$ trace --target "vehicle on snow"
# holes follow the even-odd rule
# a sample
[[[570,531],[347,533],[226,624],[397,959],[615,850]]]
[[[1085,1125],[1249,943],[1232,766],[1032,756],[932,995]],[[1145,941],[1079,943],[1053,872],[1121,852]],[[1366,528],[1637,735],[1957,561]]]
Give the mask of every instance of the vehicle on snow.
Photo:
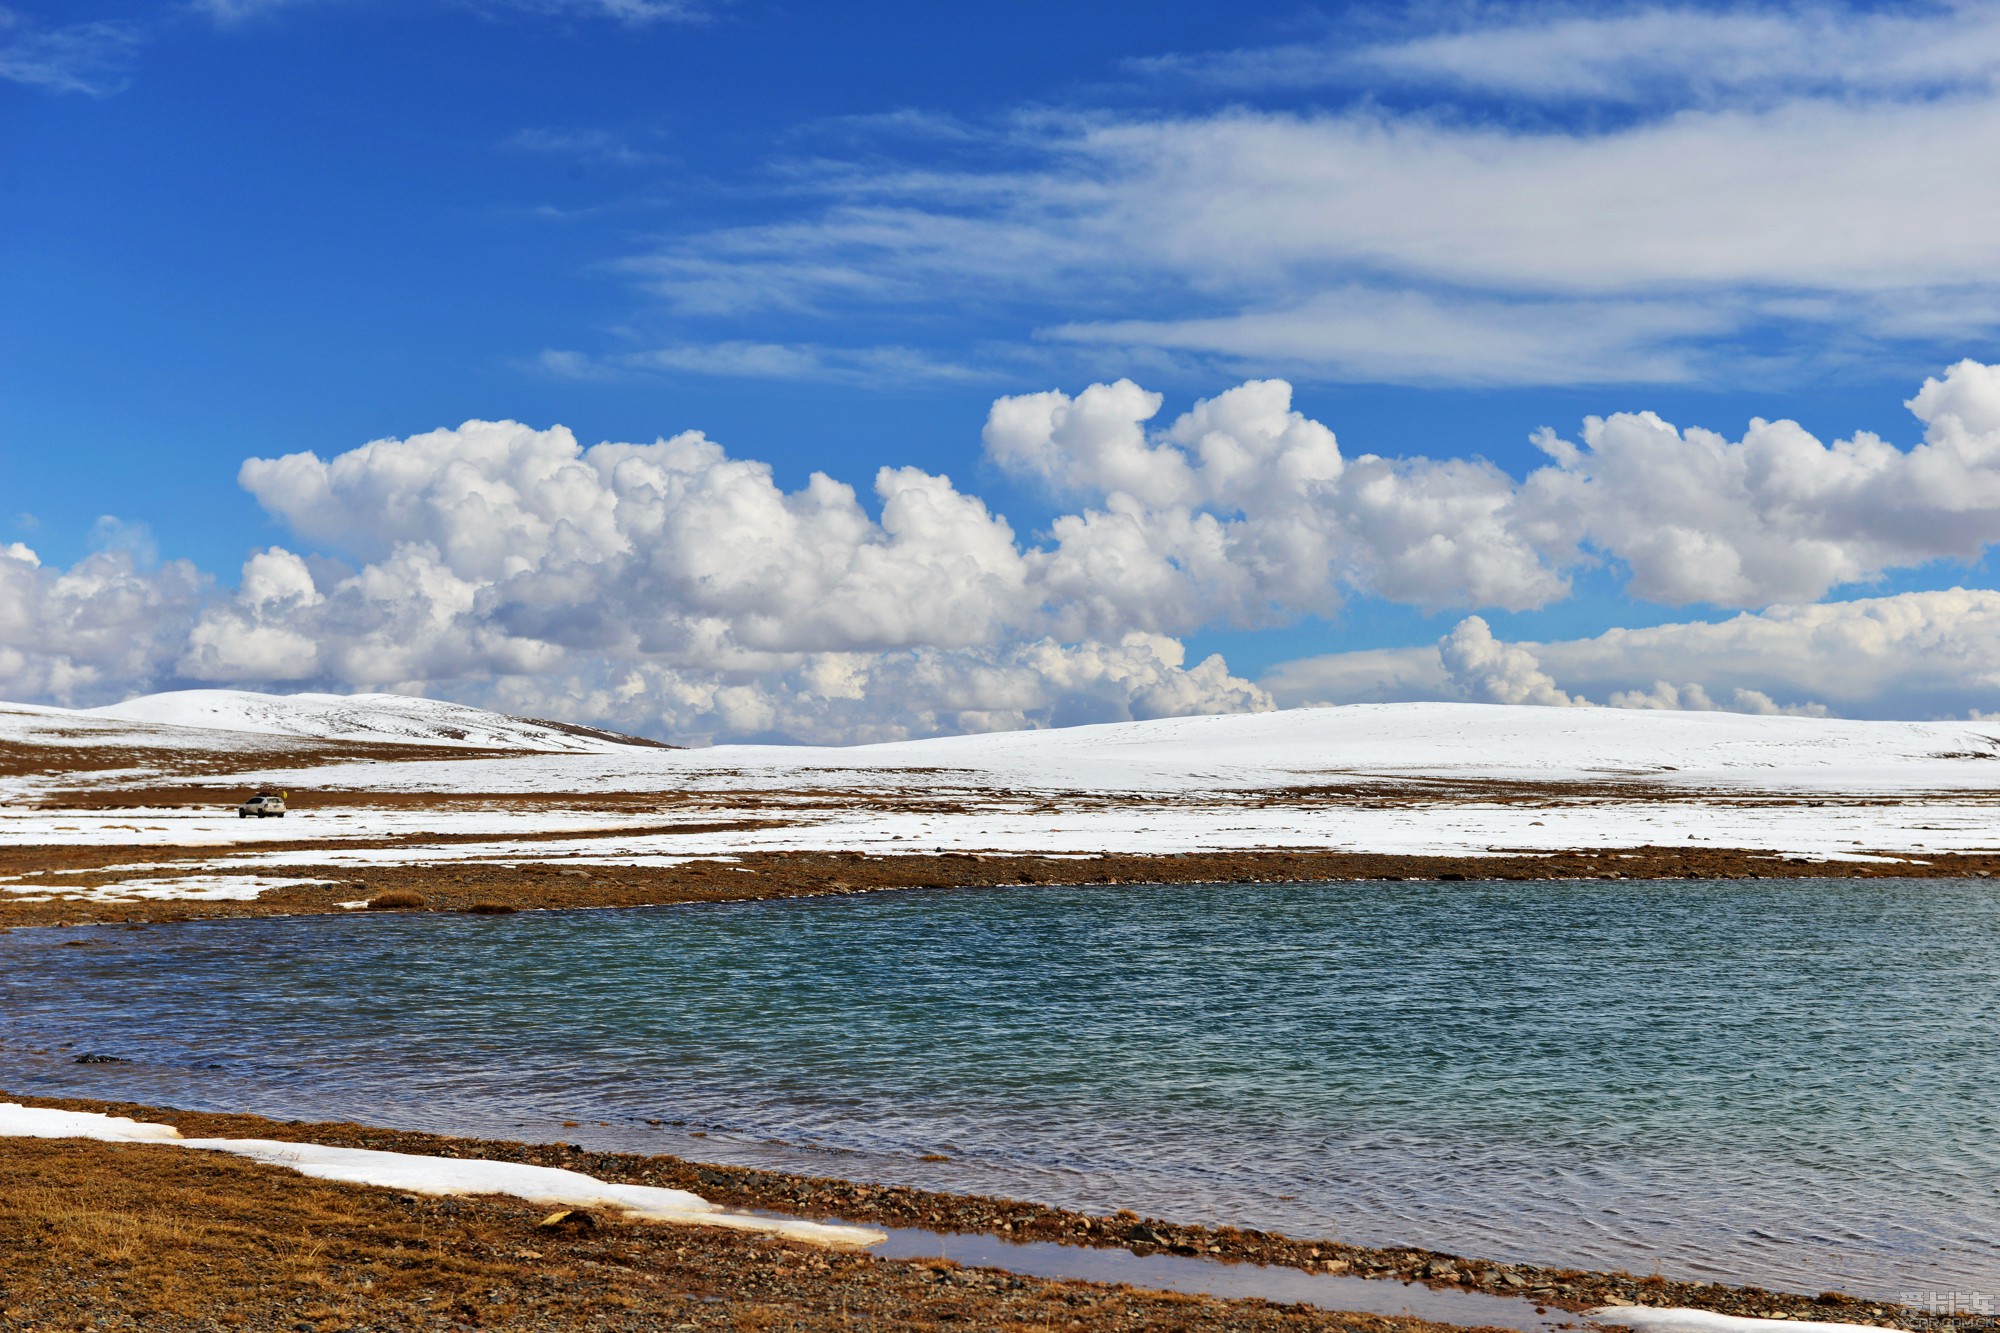
[[[269,793],[260,793],[251,797],[240,805],[237,812],[240,818],[277,816],[282,818],[286,812],[286,793],[273,794]]]

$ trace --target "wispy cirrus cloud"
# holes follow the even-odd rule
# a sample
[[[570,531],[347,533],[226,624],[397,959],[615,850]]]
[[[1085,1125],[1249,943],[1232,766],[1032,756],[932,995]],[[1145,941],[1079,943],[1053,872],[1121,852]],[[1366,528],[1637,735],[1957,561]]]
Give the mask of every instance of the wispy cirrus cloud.
[[[128,83],[130,62],[143,37],[134,25],[105,21],[82,22],[56,26],[43,25],[11,9],[0,7],[0,79],[50,91],[100,97],[118,92]]]
[[[672,236],[619,265],[677,314],[725,319],[836,319],[861,309],[935,318],[969,306],[1015,322],[1018,336],[1194,354],[1231,370],[1406,382],[1545,383],[1708,381],[1857,362],[1948,356],[2000,329],[2000,179],[1977,164],[2000,138],[2000,95],[1967,93],[1892,103],[1819,96],[1649,115],[1612,124],[1533,125],[1369,106],[1324,111],[1233,108],[1205,114],[1037,113],[996,128],[983,163],[810,162],[785,176],[770,221]]]
[[[923,382],[980,382],[992,379],[991,372],[944,360],[914,347],[766,343],[738,340],[710,342],[681,342],[598,357],[567,349],[545,349],[534,361],[539,370],[564,379],[597,380],[660,372],[677,372],[727,378],[823,381],[864,385]]]
[[[814,326],[864,315],[921,343],[977,311],[981,347],[1034,345],[1201,372],[1430,384],[1751,383],[1873,365],[1897,374],[2000,336],[2000,179],[1978,165],[2000,141],[2000,3],[1866,11],[1829,5],[1477,9],[1419,31],[1410,18],[1332,40],[1150,60],[1116,103],[1025,110],[978,125],[951,119],[946,142],[919,113],[841,123],[812,152],[774,164],[758,220],[670,234],[615,264],[675,316],[710,321],[719,338],[788,343],[822,341]],[[1204,105],[1191,86],[1226,92],[1229,105]],[[1150,90],[1174,110],[1132,109]]]
[[[713,11],[714,5],[693,0],[435,0],[441,3],[493,17],[512,15],[538,15],[561,18],[606,19],[634,26],[663,22],[681,22],[705,20]],[[221,24],[234,24],[287,9],[340,2],[336,0],[192,0],[191,8]]]
[[[503,141],[502,147],[510,151],[626,166],[640,166],[664,161],[664,155],[636,146],[625,137],[603,129],[582,129],[560,130],[532,127],[520,130]]]
[[[1370,38],[1345,32],[1318,40],[1206,53],[1165,55],[1129,61],[1126,69],[1145,78],[1176,80],[1235,92],[1352,87],[1391,83],[1519,98],[1617,103],[1758,101],[1819,94],[1899,99],[1991,90],[2000,71],[2000,8],[1982,1],[1868,9],[1829,4],[1714,7],[1671,5],[1536,8],[1524,16],[1494,7],[1477,8],[1441,29]]]
[[[1702,378],[1718,353],[1704,341],[1733,331],[1736,312],[1723,303],[1668,298],[1598,301],[1561,298],[1529,301],[1354,284],[1321,292],[1295,305],[1183,319],[1084,321],[1047,329],[1047,338],[1111,348],[1157,348],[1357,382],[1502,384],[1677,383]]]
[[[703,21],[711,17],[717,5],[699,0],[457,0],[468,7],[493,13],[511,12],[562,17],[607,19],[633,26],[642,26],[655,23]]]

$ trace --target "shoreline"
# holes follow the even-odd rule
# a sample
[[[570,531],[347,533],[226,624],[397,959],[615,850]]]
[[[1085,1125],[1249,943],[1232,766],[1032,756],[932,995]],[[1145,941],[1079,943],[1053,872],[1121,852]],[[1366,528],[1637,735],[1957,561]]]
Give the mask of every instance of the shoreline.
[[[1103,1249],[1123,1249],[1142,1256],[1160,1253],[1420,1285],[1429,1289],[1520,1297],[1553,1311],[1573,1312],[1614,1305],[1678,1306],[1746,1317],[1871,1324],[1926,1333],[1948,1328],[1964,1333],[1993,1333],[2000,1325],[1994,1318],[1945,1318],[1890,1303],[1828,1292],[1816,1296],[1620,1273],[1487,1261],[1407,1246],[1372,1248],[1236,1228],[1187,1225],[1128,1212],[1092,1215],[1012,1199],[940,1192],[755,1168],[699,1163],[671,1156],[589,1151],[572,1145],[469,1138],[334,1122],[277,1121],[246,1114],[186,1111],[118,1101],[22,1096],[0,1090],[0,1100],[171,1123],[190,1136],[263,1138],[441,1156],[519,1162],[583,1172],[606,1181],[687,1189],[721,1205],[789,1216]],[[1341,1328],[1376,1319],[1384,1327],[1413,1328],[1424,1321],[1340,1312]],[[76,1141],[0,1139],[0,1148],[32,1157],[38,1146]],[[1242,1307],[1246,1302],[1207,1297],[1174,1297]],[[0,1278],[0,1317],[10,1299]],[[916,1261],[860,1260],[886,1266]]]
[[[952,851],[875,854],[847,851],[742,852],[725,857],[696,857],[672,866],[619,864],[606,858],[355,865],[301,863],[284,867],[283,876],[310,882],[270,889],[250,899],[147,898],[93,899],[83,895],[102,884],[116,884],[134,861],[193,877],[242,873],[222,860],[183,847],[19,845],[0,849],[0,876],[18,877],[0,897],[0,927],[172,922],[250,917],[340,915],[357,909],[343,905],[393,892],[417,893],[423,904],[393,910],[454,912],[636,907],[840,896],[886,889],[1002,888],[1043,885],[1090,886],[1520,880],[1625,881],[1827,878],[1991,878],[2000,874],[2000,853],[1931,853],[1921,858],[1872,852],[1869,860],[1819,860],[1752,848],[1636,847],[1469,856],[1301,850],[1040,855],[1009,852]]]

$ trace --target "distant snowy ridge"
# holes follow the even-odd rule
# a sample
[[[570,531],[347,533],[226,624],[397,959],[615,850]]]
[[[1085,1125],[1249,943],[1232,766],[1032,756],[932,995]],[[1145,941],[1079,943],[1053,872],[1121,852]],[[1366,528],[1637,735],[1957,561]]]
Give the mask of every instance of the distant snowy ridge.
[[[1867,721],[1739,714],[1446,703],[1373,704],[1185,717],[838,747],[738,743],[690,750],[573,724],[515,717],[450,702],[387,694],[265,695],[229,689],[157,694],[87,711],[0,705],[0,739],[149,745],[186,734],[190,748],[264,750],[286,738],[499,751],[493,761],[455,760],[443,771],[417,763],[407,780],[434,790],[586,790],[777,784],[840,788],[911,784],[1111,793],[1274,789],[1366,778],[1753,786],[1765,789],[2000,789],[2000,723]],[[369,784],[398,783],[402,765],[375,762]]]
[[[380,693],[345,695],[314,693],[271,695],[235,690],[189,690],[146,696],[103,707],[68,713],[72,717],[259,735],[304,737],[323,740],[551,752],[594,753],[659,744],[592,728],[510,716],[451,702]],[[38,719],[63,714],[68,710],[35,710]]]
[[[1353,777],[1582,782],[1641,779],[1676,784],[1867,786],[2000,787],[2000,763],[1967,762],[2000,759],[2000,724],[1845,720],[1710,712],[1595,709],[1437,702],[1347,705],[984,734],[852,747],[720,746],[685,756],[707,768],[842,770],[857,774],[940,769],[999,785],[1052,790],[1138,791],[1275,788]]]

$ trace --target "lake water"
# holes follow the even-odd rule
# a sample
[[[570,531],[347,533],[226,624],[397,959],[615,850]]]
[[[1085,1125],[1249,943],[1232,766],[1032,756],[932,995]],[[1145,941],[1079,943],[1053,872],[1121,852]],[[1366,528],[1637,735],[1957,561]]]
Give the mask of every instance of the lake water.
[[[2000,1290],[2000,893],[1991,881],[1826,881],[1399,883],[946,891],[617,912],[338,917],[13,933],[0,937],[0,1088],[570,1141],[915,1184],[1501,1258],[1872,1294]],[[134,1063],[78,1065],[86,1051]]]

